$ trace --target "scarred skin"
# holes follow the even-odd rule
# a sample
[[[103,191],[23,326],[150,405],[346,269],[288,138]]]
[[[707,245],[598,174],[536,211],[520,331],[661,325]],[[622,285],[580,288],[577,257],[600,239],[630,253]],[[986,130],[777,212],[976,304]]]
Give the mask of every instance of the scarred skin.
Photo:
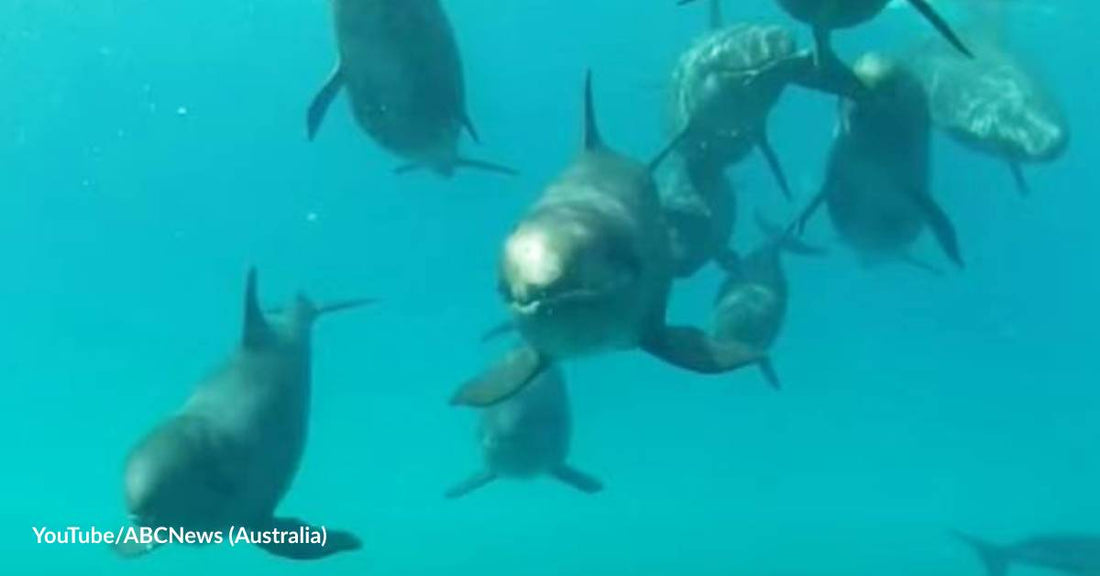
[[[1070,132],[1064,113],[1045,88],[1005,51],[991,43],[977,44],[976,59],[965,59],[941,46],[939,42],[928,42],[916,52],[909,63],[928,91],[933,122],[954,139],[975,150],[1015,162],[1048,162],[1059,158],[1069,145]]]
[[[795,61],[799,56],[793,35],[782,27],[739,23],[709,32],[697,40],[680,58],[673,72],[669,104],[672,134],[678,133],[694,122],[698,131],[680,147],[680,153],[695,162],[704,162],[714,165],[731,165],[744,159],[755,147],[771,110],[776,104],[784,89],[794,78]]]

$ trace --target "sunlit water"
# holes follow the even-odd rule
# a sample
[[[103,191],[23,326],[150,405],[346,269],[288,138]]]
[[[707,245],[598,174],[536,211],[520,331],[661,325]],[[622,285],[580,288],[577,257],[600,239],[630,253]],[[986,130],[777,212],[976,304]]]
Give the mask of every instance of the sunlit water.
[[[1024,9],[1009,23],[1014,44],[1062,102],[1075,130],[1069,153],[1056,164],[1028,169],[1034,196],[1020,199],[1004,166],[939,137],[934,144],[934,192],[955,219],[969,267],[939,278],[899,265],[863,271],[823,221],[808,236],[831,247],[829,259],[788,259],[792,285],[791,317],[773,356],[787,389],[772,393],[754,369],[715,379],[679,372],[637,352],[593,358],[567,366],[576,417],[572,461],[605,481],[605,493],[588,498],[548,480],[497,484],[456,503],[442,500],[443,490],[479,467],[471,413],[445,405],[453,387],[502,353],[504,344],[480,345],[477,335],[505,317],[494,288],[499,243],[524,209],[578,148],[583,70],[593,69],[602,129],[612,146],[644,158],[661,146],[662,86],[677,55],[703,27],[703,9],[677,9],[672,0],[445,2],[463,49],[471,106],[485,145],[465,149],[521,168],[518,179],[464,172],[450,182],[425,173],[394,177],[396,161],[360,134],[341,97],[316,143],[304,136],[304,109],[334,61],[327,2],[152,2],[140,0],[7,0],[0,5],[0,252],[3,256],[0,431],[5,446],[0,487],[0,549],[7,574],[406,574],[549,575],[574,574],[802,576],[979,575],[982,567],[947,531],[957,527],[999,540],[1048,531],[1099,532],[1100,400],[1096,365],[1098,202],[1092,151],[1098,146],[1093,78],[1095,9],[1075,1],[1055,10]],[[116,527],[126,522],[120,477],[126,452],[153,424],[170,414],[237,343],[244,270],[258,265],[264,301],[276,306],[302,288],[320,300],[365,295],[383,299],[373,309],[324,320],[316,329],[313,418],[305,461],[281,512],[359,533],[364,550],[313,563],[291,563],[250,547],[167,548],[128,563],[101,546],[39,546],[32,525]],[[797,187],[798,203],[785,204],[757,155],[730,172],[741,189],[745,216],[755,205],[786,219],[817,190],[834,121],[833,99],[791,89],[772,117],[772,139]],[[898,9],[834,40],[848,61],[867,48],[902,51],[929,32],[911,11]],[[677,287],[671,315],[679,321],[705,323],[719,274],[710,270]],[[788,22],[769,1],[726,6],[731,18]],[[760,237],[744,217],[737,244],[750,247]],[[941,253],[926,237],[917,251],[937,263]]]

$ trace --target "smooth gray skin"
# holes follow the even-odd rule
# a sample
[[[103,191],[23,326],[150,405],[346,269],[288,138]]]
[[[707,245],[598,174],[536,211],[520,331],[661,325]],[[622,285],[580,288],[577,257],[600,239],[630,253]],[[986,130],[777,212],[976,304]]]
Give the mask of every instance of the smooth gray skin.
[[[313,139],[332,101],[341,89],[346,89],[353,114],[360,127],[386,149],[411,162],[397,170],[402,172],[417,168],[426,168],[448,178],[459,167],[471,167],[512,174],[508,168],[459,157],[458,140],[465,127],[475,141],[479,139],[467,112],[464,73],[458,46],[450,23],[438,0],[331,0],[339,58],[336,68],[311,105],[308,116],[308,134]]]
[[[909,63],[929,94],[933,123],[951,138],[971,149],[1007,162],[1020,192],[1027,193],[1029,189],[1022,175],[1021,164],[1050,162],[1060,158],[1068,147],[1070,132],[1067,120],[1061,108],[1045,87],[999,44],[991,41],[977,42],[971,40],[976,56],[973,60],[962,58],[933,38],[912,53]]]
[[[869,54],[857,61],[855,72],[871,91],[871,95],[859,101],[844,100],[841,105],[839,126],[829,156],[826,179],[822,190],[804,213],[803,223],[824,203],[840,236],[870,265],[893,259],[916,263],[909,253],[909,248],[926,228],[931,230],[947,256],[959,266],[963,265],[954,227],[930,194],[930,120],[926,96],[919,82],[900,65],[881,55]]]
[[[729,248],[737,213],[737,196],[723,170],[709,167],[694,167],[685,162],[675,164],[660,188],[661,200],[666,221],[669,229],[674,273],[676,277],[681,279],[693,276],[711,260],[723,267],[729,267],[731,258],[735,258]]]
[[[716,295],[713,316],[713,332],[716,339],[741,342],[762,350],[770,350],[779,336],[787,315],[789,296],[789,283],[782,264],[783,252],[814,256],[822,255],[823,251],[803,243],[793,236],[793,227],[784,232],[757,215],[758,225],[768,237],[763,244],[731,266],[728,274]],[[773,388],[781,388],[780,380],[770,361],[759,363],[764,377]]]
[[[1027,565],[1047,569],[1078,576],[1100,576],[1100,536],[1073,534],[1056,534],[1037,536],[1014,544],[1003,546],[995,545],[966,534],[956,532],[955,536],[970,546],[978,555],[987,570],[987,576],[1005,576],[1013,564]]]
[[[871,20],[885,9],[891,0],[778,0],[779,5],[794,18],[804,23],[821,27],[832,30],[855,27]]]
[[[592,494],[602,490],[602,484],[597,480],[572,468],[567,464],[572,432],[572,422],[566,384],[559,368],[553,367],[539,375],[529,386],[511,398],[482,412],[477,437],[484,463],[483,469],[448,491],[447,498],[459,498],[500,478],[528,479],[548,474],[582,492]]]
[[[316,319],[323,314],[365,304],[359,300],[318,309],[303,296],[274,322],[266,319],[257,302],[256,271],[250,271],[246,290],[243,334],[240,345],[224,365],[199,384],[180,411],[156,427],[131,451],[126,462],[124,481],[127,509],[136,525],[156,527],[167,526],[206,531],[227,530],[232,526],[261,530],[296,530],[307,523],[296,519],[275,517],[274,512],[296,475],[306,443],[311,391],[311,329]],[[354,534],[329,529],[327,546],[276,544],[261,546],[270,553],[291,559],[316,559],[361,547]],[[135,557],[151,551],[152,547],[127,544],[115,548],[123,557]]]
[[[759,360],[759,354],[740,345],[715,343],[698,328],[666,326],[665,311],[673,277],[669,235],[651,172],[667,155],[675,141],[648,166],[619,154],[604,144],[596,127],[590,80],[586,87],[584,150],[547,189],[505,242],[500,269],[500,290],[525,344],[482,375],[463,385],[451,400],[454,405],[486,406],[501,402],[522,389],[532,378],[552,363],[581,356],[639,347],[668,363],[692,371],[711,374],[727,372]]]

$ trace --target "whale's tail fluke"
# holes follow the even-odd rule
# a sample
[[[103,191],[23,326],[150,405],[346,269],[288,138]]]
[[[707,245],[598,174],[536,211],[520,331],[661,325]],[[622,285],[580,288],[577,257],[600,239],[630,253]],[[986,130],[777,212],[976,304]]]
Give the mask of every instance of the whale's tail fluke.
[[[958,539],[971,547],[980,558],[987,570],[987,576],[1005,576],[1007,573],[1010,559],[1006,551],[1003,547],[995,545],[972,536],[958,531],[953,531],[952,534]]]
[[[586,494],[597,494],[603,490],[603,483],[595,477],[574,468],[566,464],[561,464],[550,471],[550,475],[558,481],[579,491]]]
[[[364,307],[374,304],[378,300],[367,298],[355,299],[329,303],[318,306],[313,306],[312,313],[315,319],[332,314]]]
[[[445,498],[452,500],[462,498],[496,481],[498,477],[497,474],[489,470],[482,470],[472,475],[458,484],[449,489],[445,494]]]
[[[331,302],[319,305],[303,293],[299,293],[293,306],[289,308],[276,307],[266,310],[270,314],[289,314],[291,320],[297,323],[301,327],[307,329],[313,326],[319,318],[347,311],[354,310],[375,304],[378,300],[369,298],[351,299]]]

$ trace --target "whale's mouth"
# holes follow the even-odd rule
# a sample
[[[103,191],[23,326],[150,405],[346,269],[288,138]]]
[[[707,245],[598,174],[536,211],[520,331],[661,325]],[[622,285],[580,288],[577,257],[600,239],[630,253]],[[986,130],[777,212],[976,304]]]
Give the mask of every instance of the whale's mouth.
[[[620,286],[610,286],[602,289],[584,288],[579,288],[549,293],[537,294],[527,298],[509,298],[509,306],[514,313],[527,316],[537,315],[541,313],[552,313],[556,309],[569,306],[581,306],[595,304],[609,299],[618,289],[627,283],[623,282]]]
[[[503,299],[515,314],[543,316],[601,305],[628,293],[636,286],[643,273],[643,267],[630,242],[619,239],[614,233],[589,224],[578,216],[571,213],[569,220],[522,227],[511,235],[506,244],[501,269],[499,289]]]

